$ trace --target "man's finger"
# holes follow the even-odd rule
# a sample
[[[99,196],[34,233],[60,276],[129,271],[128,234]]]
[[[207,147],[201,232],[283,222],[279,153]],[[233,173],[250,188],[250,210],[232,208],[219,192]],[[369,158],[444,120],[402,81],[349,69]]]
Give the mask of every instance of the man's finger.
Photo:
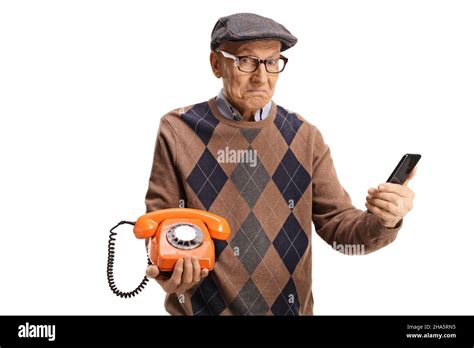
[[[389,192],[397,194],[403,197],[408,198],[410,197],[411,190],[405,186],[399,184],[389,183],[383,183],[378,186],[378,190],[381,192]]]
[[[369,194],[372,194],[377,192],[379,191],[375,188],[369,188],[368,191]]]
[[[210,271],[206,268],[205,268],[201,270],[201,277],[204,278],[208,276],[209,272]]]
[[[417,169],[416,165],[410,173],[406,180],[403,184],[403,186],[407,186],[408,184],[412,179],[415,176]]]
[[[401,209],[403,209],[403,201],[400,200],[401,203],[397,202],[397,204],[392,204],[394,203],[384,200],[383,200],[376,198],[372,198],[368,200],[368,204],[369,203],[374,206],[384,210],[396,216],[397,216],[401,213]]]
[[[156,278],[159,274],[159,268],[155,265],[151,265],[147,267],[146,272],[146,276],[149,278]]]
[[[394,220],[399,219],[399,217],[394,215],[387,211],[383,209],[377,207],[367,202],[365,204],[368,210],[372,213],[378,217],[383,219],[386,221],[390,221]]]
[[[200,281],[201,277],[201,271],[199,262],[197,258],[195,257],[194,256],[192,260],[193,268],[193,282],[196,283]]]
[[[183,267],[183,259],[179,259],[176,263],[172,274],[170,279],[166,282],[171,285],[172,288],[175,289],[180,286],[182,281]]]
[[[377,191],[375,192],[370,194],[365,198],[368,200],[377,198],[383,200],[393,203],[395,205],[397,205],[402,198],[404,198],[399,195],[394,193],[388,192]]]
[[[190,257],[186,257],[184,261],[184,269],[182,277],[182,283],[188,285],[192,283],[193,279],[193,266]]]

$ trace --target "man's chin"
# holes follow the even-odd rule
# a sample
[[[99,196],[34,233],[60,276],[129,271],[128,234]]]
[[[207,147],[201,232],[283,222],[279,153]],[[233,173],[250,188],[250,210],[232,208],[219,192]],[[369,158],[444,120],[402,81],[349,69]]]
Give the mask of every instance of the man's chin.
[[[248,109],[259,110],[263,108],[270,100],[270,98],[266,97],[265,98],[261,97],[252,97],[254,98],[249,98],[246,103]]]

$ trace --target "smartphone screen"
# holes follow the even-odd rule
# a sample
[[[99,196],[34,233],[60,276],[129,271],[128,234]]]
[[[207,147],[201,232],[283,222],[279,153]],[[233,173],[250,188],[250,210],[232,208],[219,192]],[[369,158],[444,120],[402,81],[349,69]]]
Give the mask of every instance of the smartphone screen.
[[[406,180],[410,173],[416,165],[421,158],[421,154],[405,154],[400,161],[386,182],[398,184],[403,184]]]

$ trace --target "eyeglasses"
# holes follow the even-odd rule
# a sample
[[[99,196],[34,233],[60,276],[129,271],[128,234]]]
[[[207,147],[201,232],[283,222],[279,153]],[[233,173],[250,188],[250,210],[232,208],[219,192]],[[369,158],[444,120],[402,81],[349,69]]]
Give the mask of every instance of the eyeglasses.
[[[216,50],[216,52],[220,52],[225,58],[229,58],[234,60],[234,66],[238,67],[239,70],[246,73],[252,73],[258,70],[259,66],[263,63],[267,72],[273,74],[279,73],[283,71],[289,59],[281,55],[279,58],[272,58],[264,60],[256,57],[250,56],[236,56],[224,51],[220,50]]]

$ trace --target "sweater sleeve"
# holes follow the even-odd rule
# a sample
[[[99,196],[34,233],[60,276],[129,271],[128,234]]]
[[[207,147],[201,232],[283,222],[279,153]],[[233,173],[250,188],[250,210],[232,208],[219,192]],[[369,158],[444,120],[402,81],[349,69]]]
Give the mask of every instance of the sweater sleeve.
[[[363,246],[363,253],[367,254],[385,246],[393,241],[402,225],[402,221],[393,228],[387,228],[382,225],[377,217],[369,212],[360,210],[354,207],[348,194],[339,182],[328,145],[324,141],[323,137],[318,129],[314,127],[313,140],[313,159],[312,188],[313,192],[312,205],[312,219],[319,236],[334,248],[334,243],[342,248],[337,247],[336,250],[343,252],[350,249],[343,246]]]
[[[176,146],[176,136],[172,127],[164,115],[161,119],[156,140],[152,166],[147,193],[145,199],[146,213],[161,209],[179,207],[179,203],[180,199],[185,200],[183,186],[178,175],[176,163],[178,150]]]

